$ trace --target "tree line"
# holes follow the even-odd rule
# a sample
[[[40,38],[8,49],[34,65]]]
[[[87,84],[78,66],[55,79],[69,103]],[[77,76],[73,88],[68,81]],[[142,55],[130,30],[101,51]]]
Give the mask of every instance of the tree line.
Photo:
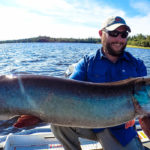
[[[38,42],[61,42],[65,43],[63,42],[72,43],[100,43],[100,39],[96,38],[88,38],[84,39],[68,38],[54,38],[46,36],[38,36],[40,37],[29,38],[25,39],[13,40],[0,41],[0,43],[23,43]]]
[[[150,35],[144,36],[146,35],[139,34],[138,35],[129,37],[128,40],[128,45],[138,46],[145,47],[150,47]]]
[[[100,38],[91,38],[93,37],[84,39],[68,38],[54,38],[46,36],[39,36],[37,37],[24,39],[14,40],[10,40],[0,41],[0,43],[22,43],[39,42],[58,42],[75,43],[99,43],[101,42]],[[150,35],[146,35],[138,34],[137,35],[131,36],[128,37],[128,45],[137,46],[146,47],[150,47]]]

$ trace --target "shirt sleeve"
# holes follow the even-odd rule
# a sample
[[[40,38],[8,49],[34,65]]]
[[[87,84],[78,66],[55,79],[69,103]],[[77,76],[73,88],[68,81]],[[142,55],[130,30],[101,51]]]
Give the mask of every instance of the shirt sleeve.
[[[138,70],[139,77],[146,76],[147,74],[147,69],[143,61],[139,59],[138,60],[138,67],[137,72]]]
[[[75,67],[73,72],[69,78],[72,79],[83,81],[86,81],[87,71],[86,63],[85,58],[84,58],[80,60]]]

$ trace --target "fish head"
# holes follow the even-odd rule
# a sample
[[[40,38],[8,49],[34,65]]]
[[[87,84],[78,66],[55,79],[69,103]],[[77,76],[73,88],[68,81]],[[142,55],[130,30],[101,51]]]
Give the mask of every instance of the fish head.
[[[137,112],[143,115],[145,115],[150,114],[150,77],[144,77],[142,78],[137,78],[137,80],[135,82],[133,96],[135,107]]]

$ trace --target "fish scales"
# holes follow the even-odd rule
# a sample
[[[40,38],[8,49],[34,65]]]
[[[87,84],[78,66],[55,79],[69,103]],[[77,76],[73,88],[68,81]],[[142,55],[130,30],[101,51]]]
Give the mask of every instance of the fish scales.
[[[133,119],[139,115],[145,115],[148,110],[144,111],[145,108],[150,102],[149,94],[146,98],[149,100],[142,102],[141,92],[149,92],[150,78],[146,78],[142,77],[138,78],[133,78],[117,82],[107,83],[96,83],[86,82],[47,76],[35,75],[19,75],[11,78],[4,76],[0,77],[0,117],[6,116],[7,118],[16,115],[24,115],[22,114],[32,115],[36,116],[43,120],[43,121],[62,126],[88,128],[97,128],[110,127],[118,125],[126,122]],[[140,105],[140,109],[136,105]]]

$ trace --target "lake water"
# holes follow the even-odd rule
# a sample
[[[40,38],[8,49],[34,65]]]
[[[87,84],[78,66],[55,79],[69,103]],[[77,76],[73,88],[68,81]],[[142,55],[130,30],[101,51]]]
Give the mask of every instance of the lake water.
[[[0,75],[9,74],[27,73],[32,74],[48,75],[53,76],[64,77],[64,74],[66,70],[69,65],[77,62],[85,55],[91,53],[95,53],[95,51],[101,47],[101,44],[92,44],[70,43],[21,43],[19,44],[13,43],[9,44],[0,44]],[[143,60],[146,66],[148,71],[148,75],[150,75],[150,50],[146,49],[131,48],[127,48],[126,50],[132,53],[134,56],[139,58]],[[25,129],[19,129],[13,128],[12,124],[15,120],[14,118],[13,120],[5,121],[0,121],[0,136],[4,135],[8,135],[10,133],[18,133],[23,131]],[[6,137],[2,138],[0,138],[0,141],[5,139]]]
[[[65,71],[70,64],[75,63],[81,59],[85,54],[94,53],[97,49],[101,47],[101,44],[93,44],[85,43],[87,44],[79,43],[24,43],[16,44],[12,43],[10,44],[0,44],[0,75],[2,74],[19,73],[28,73],[46,75],[63,77]],[[130,48],[125,49],[130,52],[136,57],[137,57],[141,58],[144,62],[148,70],[148,75],[150,75],[150,50],[146,49]]]

